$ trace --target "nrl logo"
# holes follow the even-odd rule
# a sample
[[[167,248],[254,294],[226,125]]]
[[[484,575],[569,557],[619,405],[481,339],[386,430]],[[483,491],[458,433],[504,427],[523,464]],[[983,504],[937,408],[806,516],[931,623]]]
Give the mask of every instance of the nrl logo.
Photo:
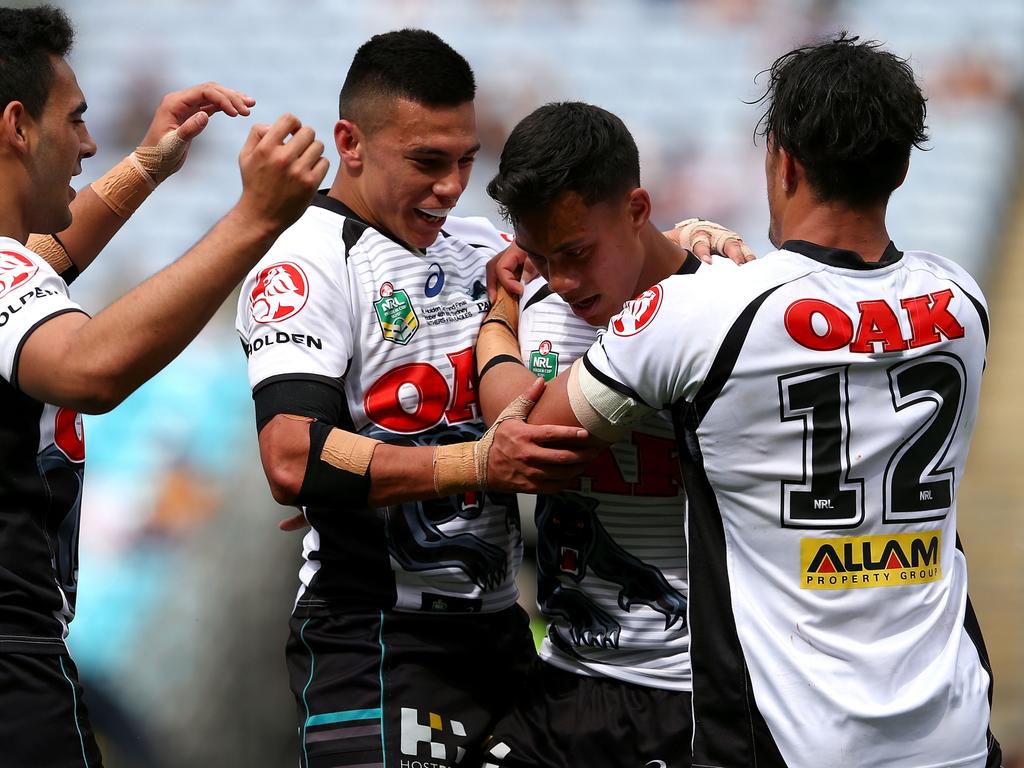
[[[13,251],[0,251],[0,298],[32,278],[38,271],[38,266],[21,254]]]
[[[275,323],[293,316],[303,308],[308,296],[308,282],[302,269],[296,264],[284,262],[270,266],[260,272],[249,299],[250,311],[255,322],[262,324]]]
[[[533,374],[542,377],[547,381],[554,379],[558,371],[558,354],[552,351],[551,341],[545,340],[540,343],[539,349],[530,352],[529,368]]]
[[[384,339],[405,346],[412,338],[418,328],[419,323],[410,299],[405,290],[397,289],[389,282],[385,282],[380,289],[381,299],[375,302],[374,306]]]

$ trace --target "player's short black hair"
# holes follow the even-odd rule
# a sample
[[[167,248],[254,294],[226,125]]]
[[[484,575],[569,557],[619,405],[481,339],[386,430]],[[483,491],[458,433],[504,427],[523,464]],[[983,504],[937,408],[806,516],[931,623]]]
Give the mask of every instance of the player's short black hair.
[[[487,186],[487,192],[499,205],[502,214],[513,226],[526,215],[542,210],[565,191],[577,192],[587,206],[611,200],[640,185],[639,155],[634,139],[620,118],[604,109],[581,102],[560,102],[542,106],[520,121],[511,132],[501,153],[498,173]]]
[[[376,35],[358,48],[339,95],[339,117],[350,120],[369,130],[375,117],[374,108],[384,101],[403,98],[428,107],[455,107],[474,100],[476,88],[473,72],[465,58],[434,33],[419,29],[404,29]]]
[[[761,101],[768,105],[758,125],[759,133],[797,159],[804,167],[810,184],[821,201],[836,201],[857,207],[885,202],[899,184],[913,147],[920,147],[928,138],[925,125],[926,101],[908,61],[882,49],[876,41],[864,41],[843,31],[834,40],[798,48],[779,57],[767,72],[770,80]]]
[[[42,113],[55,77],[55,72],[50,56],[66,57],[73,46],[74,31],[68,16],[61,10],[48,5],[22,9],[0,8],[0,112],[12,101],[20,101],[30,114],[37,117]]]

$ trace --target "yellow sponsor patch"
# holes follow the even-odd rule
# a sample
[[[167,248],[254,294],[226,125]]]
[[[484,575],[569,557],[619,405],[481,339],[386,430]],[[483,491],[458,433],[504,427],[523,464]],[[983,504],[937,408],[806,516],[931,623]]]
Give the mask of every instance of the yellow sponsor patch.
[[[835,538],[805,538],[801,540],[801,588],[832,590],[840,589],[908,585],[933,582],[942,578],[940,559],[942,544],[942,530],[924,532]]]

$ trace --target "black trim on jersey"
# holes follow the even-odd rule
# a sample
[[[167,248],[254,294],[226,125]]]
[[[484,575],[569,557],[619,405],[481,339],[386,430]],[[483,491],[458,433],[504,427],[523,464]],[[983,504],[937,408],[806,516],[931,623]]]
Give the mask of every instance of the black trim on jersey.
[[[756,313],[767,298],[785,283],[781,283],[765,291],[746,306],[736,319],[726,335],[706,376],[693,401],[697,425],[701,421],[721,391],[732,372]]]
[[[692,764],[695,768],[727,767],[732,768],[787,768],[756,703],[733,615],[722,514],[705,469],[697,436],[698,410],[694,403],[680,401],[672,405],[671,411],[687,498],[688,571],[701,577],[689,580],[688,615],[693,692],[694,734]]]
[[[313,198],[310,205],[330,211],[346,218],[346,222],[343,228],[343,241],[346,246],[346,259],[347,252],[358,240],[366,229],[370,228],[410,251],[422,254],[424,250],[410,245],[400,239],[392,233],[367,221],[340,200],[329,195],[329,189],[321,189]],[[349,222],[353,223],[351,228]]]
[[[81,309],[76,307],[65,307],[50,314],[42,318],[32,325],[22,336],[15,351],[13,359],[11,377],[10,382],[12,386],[20,390],[18,386],[18,371],[20,360],[20,355],[24,345],[33,332],[43,324],[61,315],[71,313],[80,313],[88,316],[88,314]]]
[[[691,250],[685,249],[686,256],[678,269],[674,274],[679,275],[684,275],[696,273],[703,262],[690,251]]]
[[[647,406],[647,407],[653,407],[641,398],[637,393],[627,386],[611,378],[598,369],[590,361],[586,353],[582,359],[584,366],[590,374],[608,388]],[[660,410],[660,408],[655,408],[655,410]]]
[[[989,657],[976,614],[968,593],[966,601],[966,608],[964,622],[964,629],[974,645],[978,654],[983,668],[989,676],[988,699],[991,713],[994,687],[994,679]],[[989,728],[987,732],[988,760],[985,768],[1000,768],[1002,764],[1002,754],[1001,747]],[[960,551],[966,561],[966,556],[958,531],[956,537],[956,549]]]
[[[781,250],[791,251],[828,265],[842,268],[862,270],[873,270],[887,267],[899,261],[903,256],[903,252],[897,250],[892,241],[889,242],[879,262],[867,262],[855,251],[826,247],[802,240],[788,240],[782,244]]]
[[[307,417],[350,431],[355,431],[348,407],[346,395],[334,386],[332,381],[315,378],[285,378],[275,377],[276,380],[268,383],[253,394],[258,433],[277,415],[286,414]]]
[[[990,327],[988,314],[983,303],[962,287],[960,284],[953,280],[951,280],[970,300],[978,313],[985,337],[987,346],[990,336]]]
[[[62,272],[58,273],[60,278],[64,281],[66,285],[70,285],[80,275],[80,271],[76,265],[72,262],[70,266]],[[67,248],[57,235],[53,234],[51,236],[61,247],[67,255]]]
[[[545,285],[536,292],[527,302],[522,309],[523,313],[533,305],[542,301],[551,295],[555,295],[549,285]]]
[[[253,387],[253,398],[262,389],[271,384],[283,381],[316,381],[327,385],[344,394],[344,377],[334,378],[319,374],[309,373],[287,373],[271,376],[262,380]]]

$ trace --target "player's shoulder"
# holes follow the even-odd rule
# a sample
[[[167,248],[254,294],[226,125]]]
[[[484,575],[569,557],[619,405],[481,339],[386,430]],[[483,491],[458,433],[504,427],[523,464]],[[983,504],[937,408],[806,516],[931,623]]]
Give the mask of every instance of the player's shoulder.
[[[963,266],[950,259],[931,252],[913,250],[904,252],[904,260],[907,268],[926,271],[932,273],[937,278],[954,282],[964,290],[979,299],[983,299],[983,292],[975,279]]]
[[[520,314],[535,311],[537,307],[542,305],[546,308],[557,307],[564,307],[567,311],[571,311],[566,303],[554,292],[550,288],[547,282],[543,277],[538,276],[524,285],[524,289],[519,301]]]
[[[467,244],[475,248],[481,248],[496,252],[503,250],[511,244],[512,237],[498,228],[486,217],[474,216],[465,217],[449,215],[445,221],[439,243],[443,243],[447,241],[455,241]]]

